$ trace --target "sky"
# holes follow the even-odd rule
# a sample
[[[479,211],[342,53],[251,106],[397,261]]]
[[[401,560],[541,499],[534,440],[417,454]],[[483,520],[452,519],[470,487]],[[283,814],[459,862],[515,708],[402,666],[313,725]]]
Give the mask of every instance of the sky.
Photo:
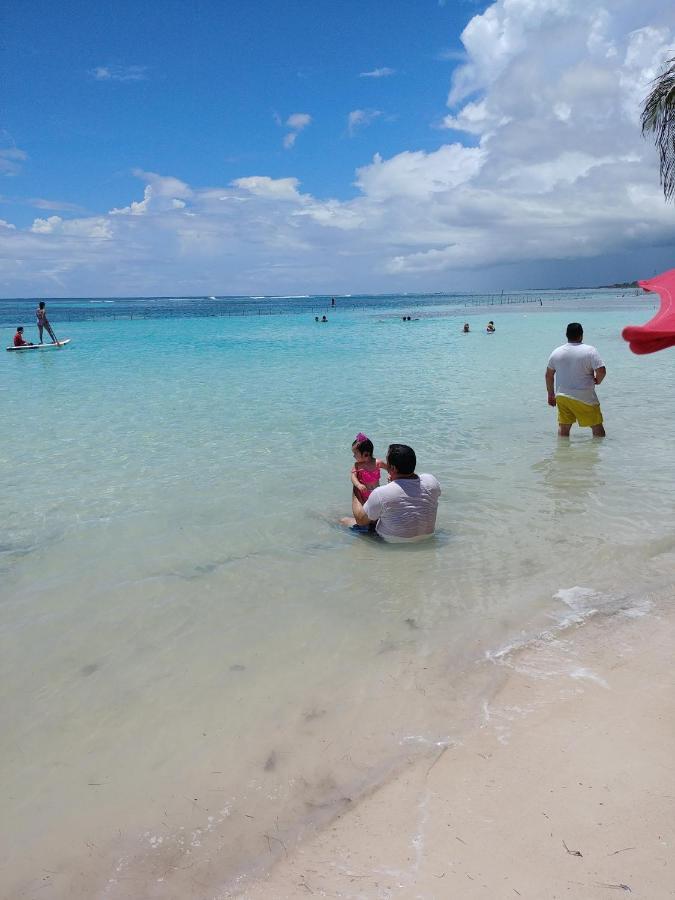
[[[293,295],[418,291],[482,291],[598,285],[646,278],[675,265],[675,206],[662,198],[655,145],[640,134],[640,109],[651,82],[675,52],[675,4],[668,0],[340,0],[235,1],[231,0],[61,0],[20,0],[0,13],[3,52],[0,56],[0,297]]]

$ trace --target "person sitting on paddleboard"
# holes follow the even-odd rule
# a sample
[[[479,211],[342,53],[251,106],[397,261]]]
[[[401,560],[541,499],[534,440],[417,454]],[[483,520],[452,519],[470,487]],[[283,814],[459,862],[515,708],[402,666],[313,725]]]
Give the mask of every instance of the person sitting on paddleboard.
[[[32,342],[29,342],[24,339],[23,334],[24,329],[23,326],[18,326],[16,332],[14,336],[13,343],[15,347],[26,346],[33,346]]]
[[[46,329],[52,339],[53,343],[57,343],[57,340],[52,329],[47,317],[45,302],[44,301],[40,301],[36,310],[36,316],[39,335],[39,343],[43,344],[43,329]]]

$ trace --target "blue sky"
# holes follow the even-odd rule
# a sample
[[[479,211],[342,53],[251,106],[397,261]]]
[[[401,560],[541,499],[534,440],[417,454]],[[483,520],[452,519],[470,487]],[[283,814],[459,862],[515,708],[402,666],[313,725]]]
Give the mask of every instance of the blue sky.
[[[4,195],[8,198],[51,197],[97,211],[125,204],[137,186],[131,172],[135,167],[170,174],[194,185],[222,184],[252,174],[298,177],[310,193],[344,199],[356,194],[352,184],[355,169],[378,152],[388,157],[411,147],[434,149],[444,140],[429,124],[443,117],[452,62],[441,58],[447,50],[461,51],[460,32],[477,8],[475,3],[402,2],[357,0],[273,3],[189,2],[69,2],[63,4],[22,2],[7,10],[6,93],[6,129],[31,160]],[[312,116],[311,128],[295,141],[292,157],[281,145],[286,130],[277,125],[299,110]],[[380,110],[377,122],[348,134],[348,114],[355,109]],[[19,204],[13,222],[31,224],[31,211]],[[389,68],[394,74],[360,75]]]
[[[509,288],[599,283],[649,275],[672,264],[675,213],[660,196],[655,151],[639,134],[639,104],[663,60],[675,54],[675,11],[664,0],[611,0],[498,0],[492,3],[451,0],[259,3],[201,2],[23,2],[4,10],[3,121],[0,139],[0,295],[49,295],[331,292]]]

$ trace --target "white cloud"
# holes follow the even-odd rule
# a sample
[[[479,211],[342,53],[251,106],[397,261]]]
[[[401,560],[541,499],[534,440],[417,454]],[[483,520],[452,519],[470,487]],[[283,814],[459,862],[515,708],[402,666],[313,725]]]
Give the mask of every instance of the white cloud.
[[[286,125],[296,131],[301,131],[311,123],[312,118],[309,114],[303,113],[294,113],[287,118]]]
[[[144,197],[142,201],[132,201],[129,206],[111,210],[109,215],[129,215],[136,216],[145,215],[151,212],[156,213],[169,210],[181,209],[186,206],[185,201],[190,199],[193,195],[192,190],[183,182],[176,178],[157,175],[157,174],[136,169],[133,174],[138,178],[148,181],[144,191]]]
[[[23,151],[15,147],[0,148],[0,174],[7,176],[13,176],[18,175],[21,170],[21,162],[27,159],[27,154]]]
[[[285,135],[283,139],[283,145],[285,149],[290,149],[294,146],[299,133],[311,124],[312,120],[311,114],[303,113],[293,113],[287,119],[285,125],[293,130]],[[277,115],[278,124],[282,123]]]
[[[382,67],[369,71],[360,73],[358,77],[377,78],[388,77],[394,75],[396,70],[392,68],[386,67]]]
[[[148,66],[130,65],[126,66],[118,65],[108,65],[106,66],[98,66],[91,70],[89,74],[97,81],[106,81],[129,82],[145,80],[147,77]]]
[[[638,123],[640,106],[650,83],[657,77],[666,59],[672,58],[675,54],[675,35],[672,28],[648,26],[634,31],[628,36],[623,65],[620,72],[621,88],[623,95],[623,111],[633,122]]]
[[[436,59],[443,61],[466,62],[466,52],[462,50],[445,49],[436,54]]]
[[[357,128],[367,126],[383,114],[380,110],[366,109],[357,109],[352,111],[348,115],[348,132],[352,137]]]
[[[81,212],[82,208],[77,204],[61,201],[55,201],[42,198],[31,198],[27,200],[28,204],[36,208],[51,211],[62,211]]]
[[[469,147],[454,139],[432,150],[409,149],[388,157],[381,153],[355,171],[355,196],[343,200],[307,194],[296,177],[273,178],[262,172],[248,173],[224,186],[196,187],[174,177],[138,170],[144,192],[105,214],[66,220],[57,215],[35,220],[31,229],[0,227],[0,283],[7,294],[122,293],[302,293],[327,290],[403,290],[507,286],[506,272],[514,288],[543,283],[542,272],[566,272],[556,283],[573,283],[577,272],[613,270],[594,279],[598,282],[651,274],[656,258],[666,260],[675,240],[675,216],[660,192],[656,150],[639,132],[639,106],[664,60],[675,54],[675,7],[658,0],[612,0],[584,0],[499,0],[470,22],[463,35],[467,59],[455,72],[451,84],[435,85],[437,92],[448,88],[450,108],[443,125],[463,132]],[[280,120],[294,140],[312,119],[304,112]],[[353,110],[352,128],[366,124],[368,110]]]
[[[48,235],[57,233],[64,236],[91,239],[99,239],[108,240],[114,235],[112,225],[106,217],[101,216],[78,219],[65,220],[58,216],[52,216],[46,219],[36,218],[30,229],[32,233]]]
[[[358,169],[356,184],[368,198],[379,202],[396,198],[413,198],[417,201],[428,200],[436,193],[447,194],[455,188],[470,181],[480,170],[486,155],[480,148],[467,148],[457,144],[443,146],[433,153],[405,151],[386,161],[376,154],[371,165]]]
[[[296,178],[287,178],[275,179],[265,176],[251,176],[237,179],[231,183],[236,188],[258,197],[276,200],[291,200],[296,201],[300,199],[300,195],[298,191],[299,183]]]
[[[46,234],[52,233],[64,221],[58,216],[52,216],[47,219],[39,218],[35,219],[31,227],[31,231],[35,233]]]
[[[564,122],[570,121],[572,109],[568,103],[562,102],[556,102],[553,107],[553,112],[555,116],[559,121]]]
[[[494,115],[493,111],[489,109],[485,99],[477,102],[470,102],[465,104],[456,115],[446,115],[442,122],[442,127],[462,131],[476,135],[484,135],[499,125],[505,125],[510,121],[509,117]]]

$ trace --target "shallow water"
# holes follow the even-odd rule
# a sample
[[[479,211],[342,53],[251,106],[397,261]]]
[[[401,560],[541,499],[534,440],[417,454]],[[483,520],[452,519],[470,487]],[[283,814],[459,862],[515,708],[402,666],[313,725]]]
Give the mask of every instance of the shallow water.
[[[634,604],[655,585],[671,578],[675,546],[675,424],[669,415],[675,379],[669,352],[635,358],[620,337],[621,326],[651,317],[654,300],[575,293],[552,303],[476,311],[421,305],[419,321],[403,323],[395,303],[332,314],[327,326],[306,315],[61,322],[57,335],[74,339],[66,350],[40,354],[4,354],[2,380],[0,452],[6,489],[0,498],[2,599],[0,686],[2,714],[3,865],[12,896],[184,896],[178,880],[197,866],[201,889],[213,893],[290,842],[309,824],[342,809],[411,755],[459,738],[498,676],[491,665],[475,666],[487,653],[586,608]],[[390,440],[410,443],[418,451],[418,470],[434,472],[443,486],[436,538],[427,544],[396,548],[345,532],[334,523],[349,510],[350,440],[363,429],[383,455]],[[569,319],[580,319],[607,363],[608,375],[600,390],[608,437],[600,442],[577,430],[567,443],[555,438],[555,413],[546,404],[543,370]],[[481,331],[488,317],[496,321],[496,335]],[[460,334],[465,318],[474,331]]]

